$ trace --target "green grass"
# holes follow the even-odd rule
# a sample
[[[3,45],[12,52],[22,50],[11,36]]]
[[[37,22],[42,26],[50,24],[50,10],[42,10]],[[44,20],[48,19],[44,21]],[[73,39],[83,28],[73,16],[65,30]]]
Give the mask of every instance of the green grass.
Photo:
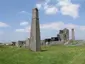
[[[70,46],[66,47],[68,46],[56,45],[58,46],[54,46],[42,47],[43,51],[41,52],[32,52],[27,49],[22,48],[10,47],[5,47],[7,46],[0,47],[0,64],[85,64],[85,46]]]

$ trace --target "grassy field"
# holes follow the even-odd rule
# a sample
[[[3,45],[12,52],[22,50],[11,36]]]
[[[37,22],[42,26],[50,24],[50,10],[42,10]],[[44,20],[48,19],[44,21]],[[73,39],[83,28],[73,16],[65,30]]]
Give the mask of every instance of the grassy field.
[[[66,47],[68,46],[64,46],[56,45],[58,46],[54,46],[42,47],[42,50],[43,48],[42,52],[32,52],[27,49],[22,48],[10,47],[0,47],[0,64],[85,64],[85,47],[83,46],[72,46]]]

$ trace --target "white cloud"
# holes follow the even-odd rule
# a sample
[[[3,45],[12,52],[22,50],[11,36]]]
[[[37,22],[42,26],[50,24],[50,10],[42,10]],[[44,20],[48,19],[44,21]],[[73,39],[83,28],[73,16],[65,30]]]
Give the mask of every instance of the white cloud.
[[[42,4],[36,4],[36,6],[39,10],[42,6]]]
[[[26,21],[24,21],[20,23],[20,26],[27,26],[29,23]]]
[[[14,31],[19,32],[25,32],[25,30],[23,29],[17,29]]]
[[[62,22],[54,22],[46,24],[41,24],[40,27],[42,29],[52,29],[57,30],[62,29],[62,26],[64,26],[64,23]]]
[[[66,28],[70,29],[74,28],[76,30],[80,30],[85,31],[85,26],[73,24],[71,23],[65,24],[64,22],[60,21],[58,22],[53,22],[45,24],[40,24],[40,29],[43,30],[41,29],[45,29],[49,30],[47,29],[54,30],[58,30]],[[30,32],[31,26],[27,26],[23,29],[16,29],[16,32]]]
[[[79,12],[78,14],[79,9],[79,5],[77,4],[70,4],[68,5],[62,6],[61,9],[60,9],[62,14],[64,15],[68,15],[74,18],[78,18],[79,16]]]
[[[29,12],[23,11],[18,12],[21,13],[27,13]]]
[[[44,10],[46,14],[51,15],[56,14],[58,12],[58,8],[56,6],[47,4],[52,0],[46,0],[44,4],[43,5]]]
[[[20,11],[19,14],[24,14],[32,16],[30,15],[32,14],[26,11]]]
[[[80,5],[78,4],[73,4],[71,0],[56,0],[55,3],[57,4],[53,5],[55,4],[48,4],[52,1],[50,0],[44,0],[43,4],[42,2],[38,4],[37,2],[36,7],[38,7],[40,10],[42,8],[43,9],[45,13],[50,15],[55,14],[59,11],[60,11],[62,15],[65,15],[70,16],[74,18],[78,18],[79,16],[79,9]]]
[[[35,4],[37,5],[35,6],[39,9],[41,9],[42,8],[46,14],[50,15],[55,14],[59,11],[58,10],[57,7],[52,5],[48,5],[48,4],[50,1],[51,0],[46,0],[42,3]]]
[[[55,6],[50,6],[45,9],[45,13],[49,15],[55,14],[59,11],[58,10]]]
[[[65,24],[65,27],[69,29],[73,29],[72,28],[76,29],[80,26],[70,23],[69,24]]]
[[[71,2],[71,0],[57,0],[58,2],[58,4],[56,5],[61,6],[65,6],[70,4]]]
[[[1,22],[0,23],[0,27],[9,27],[9,25],[5,23]]]
[[[58,0],[58,4],[56,5],[60,6],[60,11],[62,15],[68,15],[74,18],[78,18],[79,16],[79,9],[80,5],[78,4],[74,4],[70,1],[72,0]]]
[[[30,26],[29,26],[27,27],[26,27],[22,29],[17,29],[14,31],[19,32],[29,32],[30,34]]]
[[[40,27],[42,29],[47,29],[54,30],[58,30],[66,28],[70,29],[69,30],[73,28],[76,30],[81,30],[85,31],[85,26],[73,24],[71,23],[65,24],[64,22],[58,21],[60,22],[54,22],[45,24],[41,24]]]
[[[15,32],[30,32],[30,26],[31,28],[30,24],[26,21],[24,21],[20,23],[20,26],[23,26],[23,28],[16,29]],[[29,25],[29,26],[28,27],[28,25]]]

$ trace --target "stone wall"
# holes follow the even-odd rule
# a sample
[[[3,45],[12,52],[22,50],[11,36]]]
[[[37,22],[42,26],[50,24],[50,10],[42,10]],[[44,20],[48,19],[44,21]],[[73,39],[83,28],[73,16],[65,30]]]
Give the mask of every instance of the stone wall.
[[[63,41],[52,41],[52,43],[51,41],[49,45],[54,45],[59,44],[63,44]]]

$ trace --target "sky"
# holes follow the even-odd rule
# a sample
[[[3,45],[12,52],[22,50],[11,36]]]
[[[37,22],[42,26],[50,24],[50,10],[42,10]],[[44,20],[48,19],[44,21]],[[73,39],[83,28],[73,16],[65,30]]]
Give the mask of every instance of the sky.
[[[74,28],[75,30],[75,39],[81,39],[85,40],[85,20],[84,22],[85,18],[84,19],[85,15],[85,0],[0,0],[0,42],[8,42],[21,40],[25,40],[30,37],[30,29],[32,18],[32,9],[34,8],[38,8],[39,12],[40,29],[41,39],[49,38],[52,37],[56,37],[59,32],[59,30],[66,28],[68,28],[70,32],[70,40],[71,38],[71,29]]]

